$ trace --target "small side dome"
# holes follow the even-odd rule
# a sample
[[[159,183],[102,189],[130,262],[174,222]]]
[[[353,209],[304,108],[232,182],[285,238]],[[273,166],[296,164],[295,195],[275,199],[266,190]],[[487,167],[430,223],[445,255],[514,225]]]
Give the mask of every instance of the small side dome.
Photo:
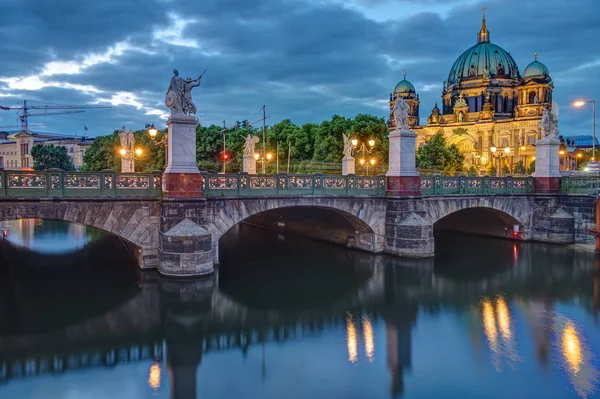
[[[406,73],[405,71],[403,80],[398,83],[395,87],[394,92],[396,94],[402,94],[411,93],[416,94],[416,91],[413,85],[407,80],[406,79]]]
[[[547,67],[541,62],[537,60],[538,52],[534,53],[535,60],[528,65],[524,71],[523,76],[524,78],[539,77],[549,77],[549,71]]]

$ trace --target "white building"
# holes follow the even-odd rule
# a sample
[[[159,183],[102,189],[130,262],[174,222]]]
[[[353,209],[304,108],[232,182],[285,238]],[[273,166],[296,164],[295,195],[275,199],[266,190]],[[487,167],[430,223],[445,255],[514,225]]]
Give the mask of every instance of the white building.
[[[34,145],[49,145],[62,146],[66,147],[68,153],[76,169],[79,170],[83,164],[83,155],[94,139],[92,138],[72,136],[65,136],[34,132],[28,133],[22,131],[17,133],[0,132],[0,169],[13,170],[33,169],[33,159],[31,155],[31,150]]]

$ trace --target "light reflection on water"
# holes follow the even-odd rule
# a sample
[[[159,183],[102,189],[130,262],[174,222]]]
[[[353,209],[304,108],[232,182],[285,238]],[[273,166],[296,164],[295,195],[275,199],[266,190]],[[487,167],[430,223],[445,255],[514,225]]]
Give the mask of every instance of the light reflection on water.
[[[9,221],[0,222],[0,230],[4,232],[5,239],[18,247],[31,248],[40,253],[47,254],[58,254],[76,251],[86,246],[90,241],[94,239],[94,229],[79,224],[48,220],[34,219],[21,219]],[[100,235],[96,229],[96,236]]]
[[[404,263],[395,258],[379,257],[288,236],[283,242],[270,232],[241,228],[234,239],[222,243],[226,255],[218,271],[218,284],[162,279],[153,274],[145,274],[138,285],[135,276],[126,273],[112,277],[92,298],[95,302],[113,301],[86,319],[80,315],[53,325],[52,333],[29,334],[33,320],[49,314],[35,315],[27,299],[34,291],[47,300],[53,297],[56,283],[48,273],[41,284],[32,277],[16,280],[12,277],[0,280],[0,326],[10,319],[11,330],[0,330],[0,378],[8,381],[0,387],[0,398],[45,399],[67,397],[67,392],[87,392],[88,398],[192,398],[196,397],[299,398],[313,397],[376,398],[403,397],[410,398],[433,397],[545,398],[592,397],[599,394],[597,355],[600,348],[600,329],[594,320],[598,310],[598,275],[585,268],[594,258],[555,247],[527,245],[464,237],[464,244],[490,254],[484,263],[478,254],[447,255],[428,269],[427,263]],[[68,303],[86,303],[85,290],[65,294],[68,301],[58,307],[69,316]],[[107,265],[93,263],[98,254],[119,252],[117,247],[95,249],[87,267],[102,272]],[[50,343],[37,352],[15,345],[43,337]],[[101,284],[82,275],[70,282],[73,286]],[[155,344],[166,347],[165,356],[143,349]],[[57,242],[69,232],[58,229],[51,234]],[[41,367],[44,361],[62,363],[60,374],[55,366]],[[115,287],[122,279],[131,279],[131,286]],[[110,369],[89,360],[110,361]],[[488,267],[493,273],[483,273],[481,267]]]

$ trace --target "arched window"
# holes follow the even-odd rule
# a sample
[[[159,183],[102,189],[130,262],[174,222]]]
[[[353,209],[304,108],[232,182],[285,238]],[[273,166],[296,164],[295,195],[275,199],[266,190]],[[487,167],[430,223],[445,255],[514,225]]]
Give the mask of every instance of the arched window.
[[[536,102],[536,95],[535,91],[530,91],[528,95],[528,103],[531,104],[535,104]]]

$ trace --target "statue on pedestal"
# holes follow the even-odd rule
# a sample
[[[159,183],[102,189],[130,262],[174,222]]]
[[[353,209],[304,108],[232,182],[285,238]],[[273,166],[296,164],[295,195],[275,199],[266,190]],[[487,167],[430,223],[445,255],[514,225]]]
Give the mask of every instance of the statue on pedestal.
[[[540,123],[544,136],[555,140],[558,136],[558,131],[557,127],[558,123],[556,116],[551,111],[544,107],[542,115],[542,119]]]
[[[124,125],[119,133],[121,148],[125,149],[126,150],[128,155],[134,151],[135,144],[135,140],[133,131],[130,130],[128,133],[125,126]]]
[[[259,137],[249,134],[245,140],[244,149],[244,155],[254,155],[255,151],[255,145],[260,141]]]
[[[342,132],[344,144],[343,153],[344,151],[344,157],[352,157],[353,146],[351,140],[343,133]]]
[[[188,115],[195,114],[197,110],[192,100],[192,96],[191,92],[194,87],[199,87],[201,79],[206,70],[196,79],[194,80],[190,78],[186,79],[181,78],[177,69],[173,71],[174,75],[169,82],[168,90],[165,99],[165,105],[171,109],[171,115]]]
[[[395,125],[398,130],[409,130],[408,118],[408,114],[410,107],[406,100],[402,98],[398,98],[394,105],[393,113],[394,117]]]

